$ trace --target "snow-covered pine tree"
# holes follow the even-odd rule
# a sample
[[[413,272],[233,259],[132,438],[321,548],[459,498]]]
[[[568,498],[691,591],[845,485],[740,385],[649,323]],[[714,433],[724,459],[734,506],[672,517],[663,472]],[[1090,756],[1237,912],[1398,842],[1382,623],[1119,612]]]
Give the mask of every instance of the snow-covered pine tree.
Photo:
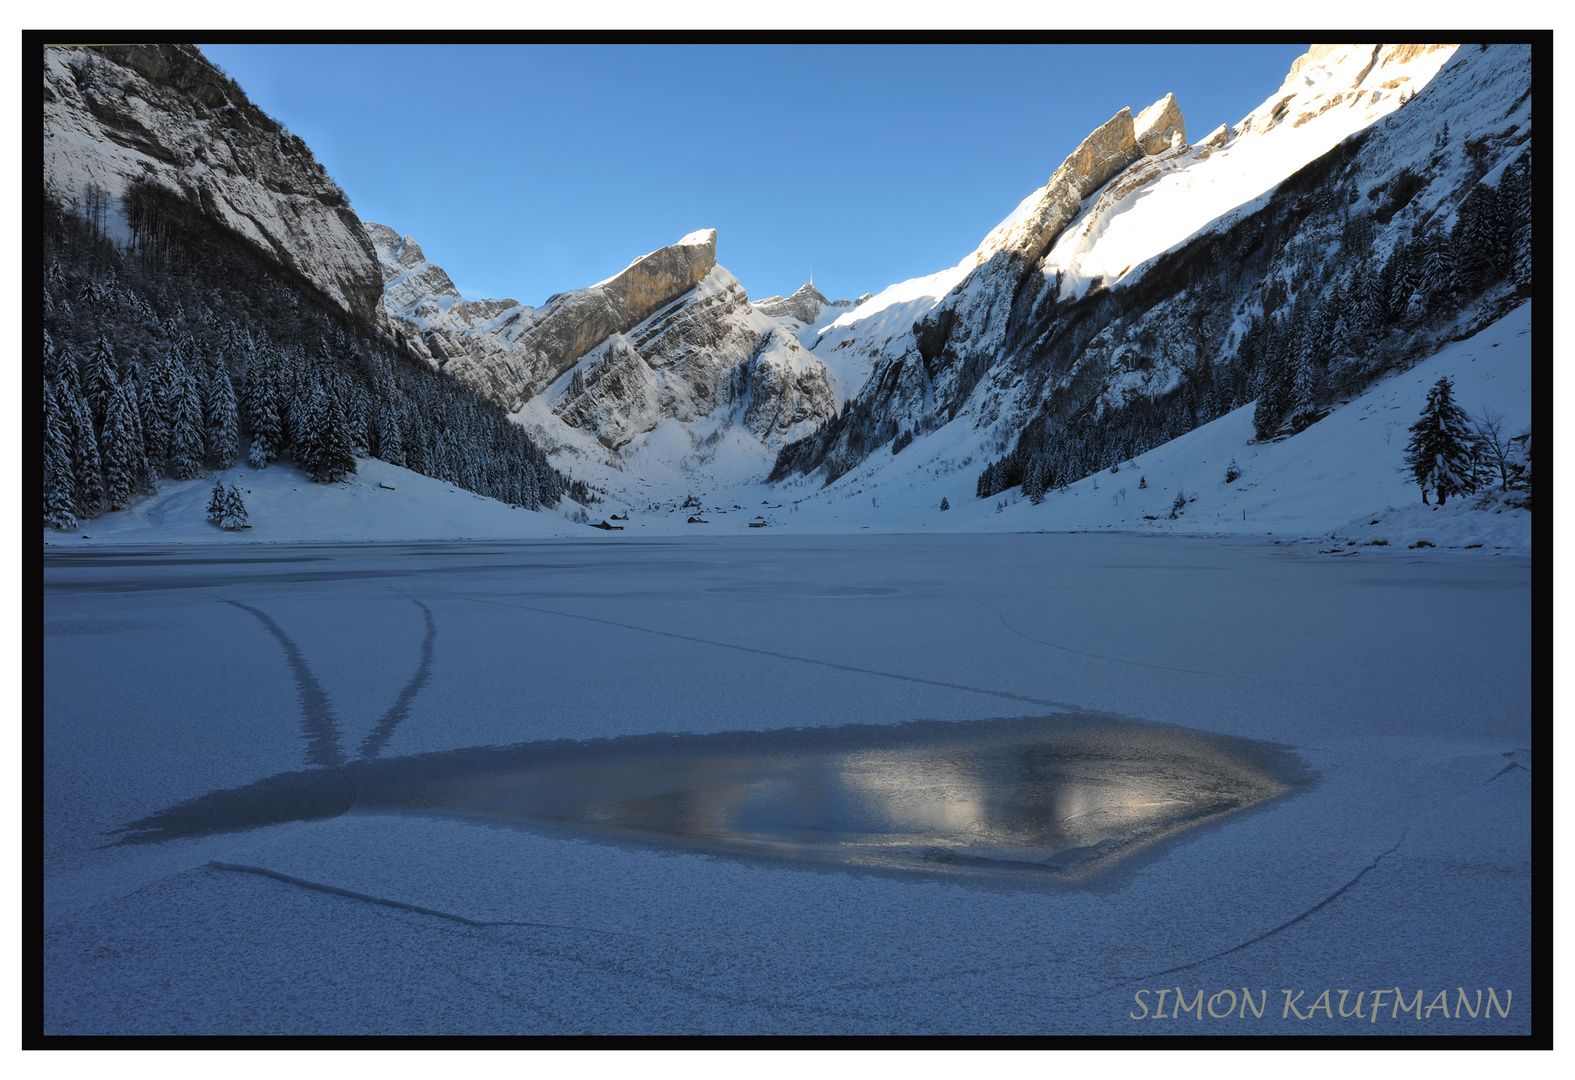
[[[207,439],[207,453],[217,467],[226,469],[235,465],[239,452],[239,427],[236,397],[228,370],[220,363],[208,378]]]
[[[248,419],[252,440],[248,463],[254,468],[265,468],[269,462],[277,459],[281,453],[283,438],[283,425],[280,413],[277,354],[270,349],[261,349],[248,372],[248,396],[250,411]]]
[[[222,499],[218,524],[228,530],[236,530],[246,527],[248,523],[248,514],[242,498],[242,494],[237,485],[231,484],[225,492]]]
[[[1416,266],[1409,246],[1401,240],[1396,246],[1385,268],[1384,274],[1390,287],[1387,299],[1387,308],[1392,321],[1402,321],[1408,312],[1417,283]]]
[[[320,432],[323,425],[326,408],[321,387],[314,386],[305,399],[293,398],[290,409],[291,423],[290,451],[292,459],[299,468],[310,475],[315,475],[321,440]]]
[[[226,492],[221,481],[216,480],[206,510],[207,520],[218,521],[224,512]]]
[[[201,394],[196,377],[188,370],[179,375],[174,394],[170,457],[170,469],[177,480],[189,480],[199,475],[205,447]]]
[[[89,405],[70,382],[62,381],[56,387],[65,421],[69,428],[72,442],[72,461],[75,509],[79,519],[95,516],[102,508],[102,474],[99,448]]]
[[[167,358],[155,359],[140,382],[138,403],[145,450],[151,472],[156,476],[165,468],[169,455],[171,433],[168,390],[170,375]]]
[[[377,448],[377,456],[391,464],[402,466],[406,464],[403,446],[403,434],[399,420],[398,407],[390,397],[382,401],[377,416],[376,434]]]
[[[1436,493],[1438,505],[1443,506],[1448,496],[1472,491],[1473,469],[1471,459],[1472,434],[1469,419],[1453,400],[1451,379],[1443,377],[1430,389],[1421,417],[1410,428],[1412,436],[1406,448],[1406,468],[1422,491],[1423,502],[1427,503],[1429,489]]]
[[[105,493],[108,509],[119,510],[126,506],[145,479],[146,465],[136,430],[136,406],[128,386],[121,386],[110,400],[102,436],[102,450]]]
[[[401,422],[402,434],[402,446],[406,460],[406,467],[426,475],[432,475],[431,465],[427,452],[429,437],[419,403],[413,400],[401,402],[397,414]]]
[[[44,521],[47,526],[62,530],[75,529],[78,524],[75,512],[72,433],[61,405],[57,387],[46,379],[44,386],[45,424],[44,467]]]
[[[1324,372],[1311,348],[1303,348],[1297,353],[1291,391],[1290,410],[1292,428],[1299,431],[1310,425],[1316,418],[1322,388]]]
[[[122,390],[126,395],[134,430],[134,443],[137,456],[135,468],[138,474],[137,488],[145,493],[151,494],[157,492],[158,469],[148,455],[146,434],[142,421],[140,377],[134,377],[122,382]],[[134,363],[131,370],[137,371]]]
[[[103,425],[111,401],[118,389],[117,365],[113,347],[106,336],[101,332],[88,356],[88,367],[85,392],[96,425]]]
[[[318,483],[336,482],[355,472],[355,461],[347,422],[336,393],[318,383],[313,389],[309,405],[303,411],[302,439],[305,444],[295,456],[297,463]]]
[[[1418,291],[1424,295],[1429,308],[1449,310],[1456,306],[1456,255],[1449,235],[1441,230],[1435,230],[1427,235],[1420,244],[1421,250],[1420,277]]]
[[[1457,271],[1462,288],[1469,293],[1478,291],[1507,267],[1507,247],[1499,211],[1497,189],[1478,182],[1460,205],[1453,239],[1458,262]]]
[[[1532,430],[1529,426],[1525,431],[1509,440],[1508,469],[1510,489],[1519,492],[1524,492],[1524,496],[1516,500],[1516,504],[1531,510],[1533,479],[1533,445]]]

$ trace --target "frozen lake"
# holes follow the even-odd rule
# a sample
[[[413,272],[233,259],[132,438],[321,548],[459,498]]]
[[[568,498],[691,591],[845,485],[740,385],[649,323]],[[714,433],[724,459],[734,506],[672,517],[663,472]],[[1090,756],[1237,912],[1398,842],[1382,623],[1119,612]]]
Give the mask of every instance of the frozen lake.
[[[926,1033],[1522,1033],[1530,1030],[1531,567],[1522,557],[1389,551],[1338,557],[1248,541],[1079,535],[784,537],[735,538],[79,550],[45,556],[45,1020],[47,1032]]]

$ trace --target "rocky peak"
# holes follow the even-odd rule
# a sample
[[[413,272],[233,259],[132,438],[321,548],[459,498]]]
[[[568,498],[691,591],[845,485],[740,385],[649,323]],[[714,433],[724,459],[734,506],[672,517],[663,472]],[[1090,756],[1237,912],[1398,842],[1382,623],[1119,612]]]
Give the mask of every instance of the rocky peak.
[[[1019,276],[1033,266],[1081,208],[1083,200],[1136,161],[1169,148],[1176,133],[1185,139],[1185,124],[1174,94],[1169,94],[1141,112],[1135,123],[1129,108],[1124,108],[1084,139],[1056,170],[1045,186],[1027,198],[1014,213],[989,234],[973,255],[976,266],[1002,253],[1018,259]]]
[[[369,328],[381,328],[382,275],[371,243],[344,194],[301,141],[251,103],[237,85],[188,44],[48,48],[44,50],[44,180],[46,192],[66,206],[79,209],[96,190],[110,196],[109,234],[124,244],[136,240],[124,202],[134,192],[150,191],[178,201],[317,288],[325,297]]]
[[[849,309],[854,306],[853,302],[844,299],[830,300],[807,282],[789,297],[774,296],[753,302],[754,307],[772,317],[792,319],[805,324],[816,324],[820,319],[822,312],[829,308]]]
[[[1186,134],[1185,123],[1179,106],[1173,93],[1168,94],[1140,113],[1133,123],[1135,140],[1146,155],[1152,156],[1172,147],[1179,137],[1180,144],[1185,144]]]

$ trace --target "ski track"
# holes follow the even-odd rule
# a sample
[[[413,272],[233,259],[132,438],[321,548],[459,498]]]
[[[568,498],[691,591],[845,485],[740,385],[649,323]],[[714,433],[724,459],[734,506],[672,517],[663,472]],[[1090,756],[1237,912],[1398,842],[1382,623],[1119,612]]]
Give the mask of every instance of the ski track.
[[[252,614],[278,642],[283,650],[297,685],[303,735],[308,744],[307,763],[341,769],[346,762],[339,735],[337,719],[327,693],[311,670],[298,646],[274,620],[261,610],[237,601],[219,598],[223,602]]]

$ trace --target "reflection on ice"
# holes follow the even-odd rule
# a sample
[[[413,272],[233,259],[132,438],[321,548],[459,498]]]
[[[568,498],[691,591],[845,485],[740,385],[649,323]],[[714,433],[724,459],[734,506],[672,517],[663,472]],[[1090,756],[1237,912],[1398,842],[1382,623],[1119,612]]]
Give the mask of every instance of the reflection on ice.
[[[982,870],[1010,866],[1080,876],[1170,834],[1282,794],[1299,767],[1292,755],[1265,745],[1177,728],[1112,719],[1057,716],[956,724],[928,722],[903,725],[655,737],[465,754],[465,759],[364,776],[357,807],[512,819],[700,849],[857,864]]]

